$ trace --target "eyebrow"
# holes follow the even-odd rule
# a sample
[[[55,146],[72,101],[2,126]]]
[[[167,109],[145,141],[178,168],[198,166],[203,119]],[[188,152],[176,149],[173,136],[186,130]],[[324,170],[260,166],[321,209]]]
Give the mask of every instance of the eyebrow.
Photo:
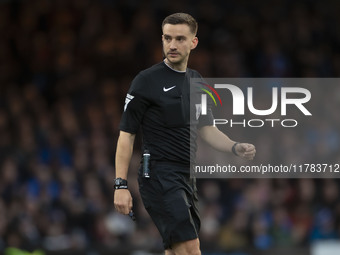
[[[174,37],[177,39],[183,39],[187,38],[187,37],[183,35],[179,35]],[[167,34],[162,35],[166,38],[172,38],[172,36]]]

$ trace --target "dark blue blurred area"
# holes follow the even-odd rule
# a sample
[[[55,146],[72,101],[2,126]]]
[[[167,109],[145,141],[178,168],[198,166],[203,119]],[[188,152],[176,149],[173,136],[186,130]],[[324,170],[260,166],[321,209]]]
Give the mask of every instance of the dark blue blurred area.
[[[20,0],[14,1],[0,1],[0,251],[9,246],[30,250],[41,248],[50,251],[90,251],[100,247],[115,251],[133,249],[161,251],[163,242],[141,203],[136,178],[140,155],[138,139],[130,169],[129,186],[133,195],[137,222],[115,212],[113,204],[114,156],[119,131],[118,127],[126,93],[133,78],[138,72],[162,60],[161,23],[165,16],[175,12],[188,12],[197,19],[199,44],[191,55],[188,65],[206,77],[340,77],[340,22],[338,1],[287,0],[259,1],[244,0],[210,1],[102,0]],[[261,251],[284,247],[306,247],[315,240],[340,238],[340,203],[338,179],[275,179],[231,179],[227,180],[200,180],[202,227],[200,236],[202,249],[217,254],[247,255],[249,249]],[[305,133],[314,154],[327,161],[329,155],[340,162],[340,118],[337,112],[340,108],[340,89],[337,94],[331,91],[318,98],[319,104],[332,105],[324,116],[332,121],[329,126],[321,124]],[[270,153],[274,147],[280,146],[280,152],[289,161],[291,148],[297,146],[297,139],[288,133],[280,135],[279,145],[263,137],[253,137],[255,144],[262,144],[257,150]]]

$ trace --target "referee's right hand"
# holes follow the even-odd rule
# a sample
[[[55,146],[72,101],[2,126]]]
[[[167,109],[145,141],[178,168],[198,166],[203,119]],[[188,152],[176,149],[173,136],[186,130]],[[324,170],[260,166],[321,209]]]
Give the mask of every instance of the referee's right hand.
[[[127,189],[116,189],[114,193],[114,205],[117,211],[120,213],[127,215],[132,209],[133,204],[132,201],[132,197],[130,191]]]

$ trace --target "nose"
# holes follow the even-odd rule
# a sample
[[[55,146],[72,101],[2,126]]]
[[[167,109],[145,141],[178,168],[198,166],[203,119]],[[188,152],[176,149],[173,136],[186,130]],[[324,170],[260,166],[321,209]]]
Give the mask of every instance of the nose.
[[[170,45],[169,45],[171,50],[176,50],[177,48],[176,40],[171,40]]]

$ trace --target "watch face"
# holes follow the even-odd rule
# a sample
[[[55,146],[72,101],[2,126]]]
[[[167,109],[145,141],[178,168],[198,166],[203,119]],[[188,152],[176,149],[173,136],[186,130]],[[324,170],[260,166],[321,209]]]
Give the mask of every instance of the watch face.
[[[121,181],[121,179],[119,178],[115,180],[115,185],[120,185]]]

